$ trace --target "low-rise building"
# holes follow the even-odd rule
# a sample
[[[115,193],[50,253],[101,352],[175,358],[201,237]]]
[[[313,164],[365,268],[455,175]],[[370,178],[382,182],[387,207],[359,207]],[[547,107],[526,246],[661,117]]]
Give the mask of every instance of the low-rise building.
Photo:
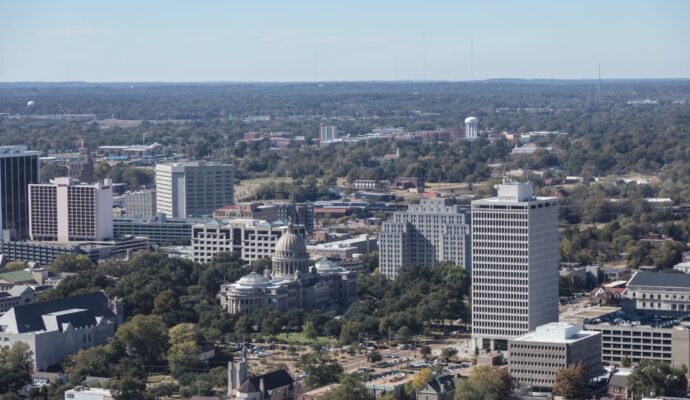
[[[191,245],[192,226],[196,224],[203,224],[209,220],[206,218],[170,218],[163,214],[158,214],[150,218],[114,218],[113,223],[114,236],[117,238],[128,237],[147,237],[151,243],[158,245]]]
[[[29,303],[33,301],[35,297],[35,292],[33,288],[27,285],[17,285],[6,291],[0,293],[0,315],[8,311],[13,307]]]
[[[35,369],[40,370],[61,363],[65,357],[86,348],[104,344],[113,335],[118,324],[122,323],[123,317],[122,301],[118,299],[112,300],[103,292],[89,294],[48,301],[15,306],[0,317],[0,346],[10,347],[17,342],[23,342],[33,351],[33,364]]]
[[[328,257],[337,257],[341,259],[346,259],[353,258],[357,254],[367,254],[378,249],[378,241],[376,237],[367,234],[363,234],[356,237],[337,241],[307,246],[307,251],[311,256]]]
[[[41,265],[48,265],[57,257],[62,254],[82,254],[86,255],[94,262],[116,257],[122,257],[134,252],[149,249],[149,242],[147,238],[143,237],[124,237],[113,240],[105,241],[71,242],[61,243],[53,242],[31,241],[8,241],[0,243],[0,248],[3,255],[8,261],[18,261],[35,262]]]
[[[65,400],[113,400],[113,395],[110,390],[101,388],[95,388],[78,386],[72,389],[65,391],[64,395]]]
[[[417,390],[416,396],[416,400],[455,400],[455,381],[452,375],[443,375],[441,376],[433,376],[427,385]]]
[[[630,386],[630,383],[628,379],[632,372],[632,369],[621,369],[611,374],[607,384],[607,395],[616,400],[631,400],[633,396]]]
[[[628,282],[627,287],[622,296],[622,306],[625,312],[635,311],[650,314],[690,314],[690,275],[643,271],[637,271]]]
[[[601,340],[602,336],[600,332],[580,330],[577,325],[566,323],[549,323],[539,327],[534,331],[510,340],[509,345],[509,370],[514,382],[531,388],[536,391],[549,391],[554,387],[556,371],[581,362],[585,367],[587,378],[592,379],[600,375],[603,370],[601,355],[602,349]]]

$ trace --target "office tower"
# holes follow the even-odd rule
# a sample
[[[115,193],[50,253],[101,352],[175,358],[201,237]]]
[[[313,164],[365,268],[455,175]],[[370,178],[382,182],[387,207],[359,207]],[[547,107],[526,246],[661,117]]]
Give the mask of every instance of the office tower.
[[[533,391],[544,392],[552,390],[556,382],[556,375],[559,370],[580,363],[584,366],[587,380],[593,379],[601,375],[604,371],[602,365],[602,336],[600,332],[582,330],[575,324],[553,322],[539,327],[534,331],[510,340],[509,345],[509,370],[514,382]]]
[[[459,265],[463,265],[467,270],[471,270],[470,245],[471,232],[470,227],[470,213],[468,208],[452,204],[449,199],[421,199],[420,204],[409,206],[407,212],[395,212],[390,219],[382,224],[382,228],[379,240],[379,263],[381,273],[391,279],[396,277],[400,268],[404,266],[421,267],[432,267],[442,261],[449,261]]]
[[[477,347],[505,350],[509,339],[525,334],[546,323],[558,321],[558,264],[559,260],[558,203],[557,198],[534,196],[531,184],[510,182],[498,185],[498,197],[472,201],[472,302],[473,336]]]
[[[192,217],[211,216],[215,210],[225,205],[234,204],[234,166],[229,164],[209,163],[198,161],[156,165],[156,204],[157,212],[165,214],[169,217]]]
[[[333,142],[337,139],[338,135],[338,131],[337,126],[331,125],[321,124],[320,127],[319,136],[320,140],[320,144],[325,144]]]
[[[465,119],[465,139],[470,140],[478,138],[478,119],[475,117],[469,117]]]
[[[69,177],[52,179],[50,184],[29,184],[29,214],[30,236],[31,240],[56,241],[60,242],[102,240],[113,238],[112,196],[111,181],[108,179],[92,185],[78,184]]]
[[[39,174],[40,170],[39,161],[40,152],[27,150],[26,146],[0,146],[0,231],[3,241],[23,239],[28,236],[29,218],[28,184],[39,183]]]
[[[128,192],[123,195],[124,199],[124,205],[126,216],[130,218],[150,218],[156,216],[156,192],[150,189],[133,192]]]
[[[83,140],[79,152],[79,156],[78,160],[70,165],[70,177],[71,177],[83,183],[94,183],[94,166],[90,151],[84,145]]]

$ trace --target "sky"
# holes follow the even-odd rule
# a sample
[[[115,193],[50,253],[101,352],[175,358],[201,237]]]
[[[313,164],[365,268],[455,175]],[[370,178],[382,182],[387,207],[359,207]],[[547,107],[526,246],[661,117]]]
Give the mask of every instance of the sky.
[[[254,81],[463,80],[502,78],[556,79],[596,79],[599,64],[603,79],[654,78],[690,78],[690,0],[673,0],[483,1],[328,0],[312,1],[290,0],[217,1],[133,0],[104,1],[84,0],[0,0],[0,82],[33,81],[143,82]]]

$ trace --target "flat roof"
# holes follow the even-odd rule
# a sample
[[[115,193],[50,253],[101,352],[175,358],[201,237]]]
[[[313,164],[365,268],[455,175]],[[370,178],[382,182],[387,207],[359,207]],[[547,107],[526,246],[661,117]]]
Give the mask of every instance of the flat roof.
[[[600,334],[600,332],[594,331],[580,330],[577,334],[569,338],[557,338],[545,336],[540,335],[540,333],[536,331],[530,332],[524,335],[515,338],[510,341],[513,342],[526,342],[545,343],[568,344],[577,342],[595,335]]]

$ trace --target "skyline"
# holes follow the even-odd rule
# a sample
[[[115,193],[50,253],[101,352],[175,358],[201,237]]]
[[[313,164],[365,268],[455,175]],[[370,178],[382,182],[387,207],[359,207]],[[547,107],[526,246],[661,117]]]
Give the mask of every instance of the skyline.
[[[441,81],[463,81],[493,79],[597,79],[599,63],[603,79],[659,79],[690,78],[690,47],[684,38],[690,37],[690,28],[683,18],[690,14],[690,2],[668,0],[656,3],[612,1],[602,5],[590,0],[573,4],[556,4],[540,1],[481,4],[439,1],[423,6],[408,2],[380,2],[372,5],[361,1],[326,5],[309,1],[287,4],[275,1],[253,4],[212,2],[193,7],[181,2],[122,2],[116,7],[76,0],[54,4],[0,2],[0,82],[42,81],[47,82],[81,81],[92,82],[267,82],[436,80]]]

